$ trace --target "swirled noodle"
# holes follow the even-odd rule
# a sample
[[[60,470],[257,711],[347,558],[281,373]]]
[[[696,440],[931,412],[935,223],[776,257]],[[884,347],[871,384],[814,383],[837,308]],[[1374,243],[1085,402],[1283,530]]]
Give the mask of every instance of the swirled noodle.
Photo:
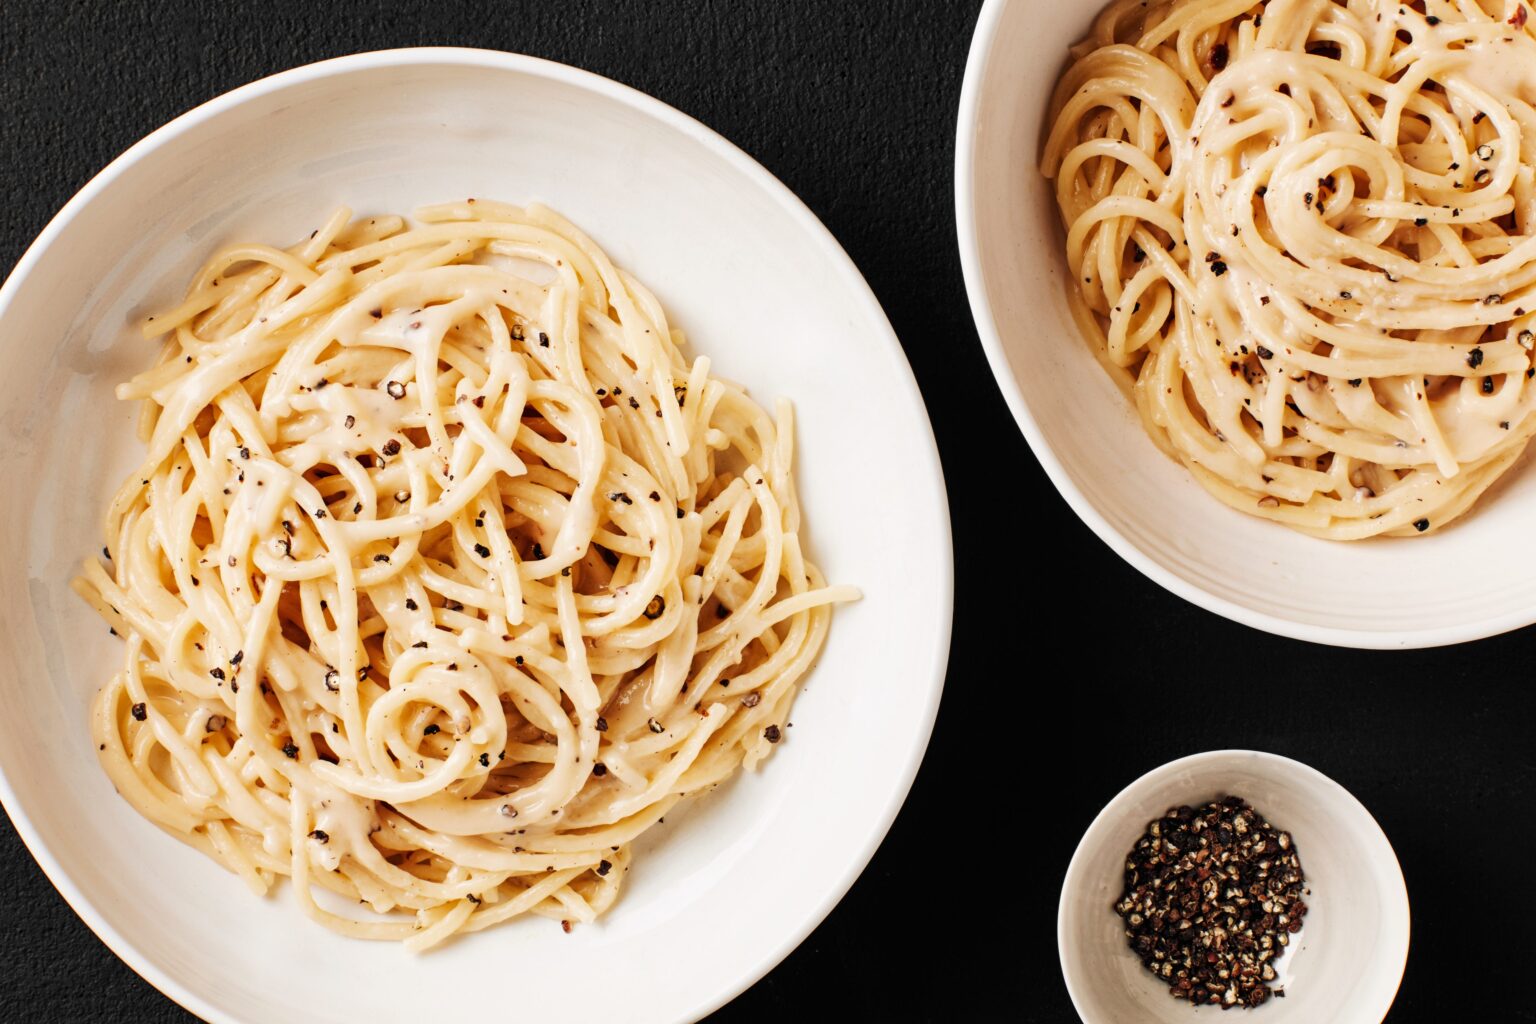
[[[392,216],[353,220],[345,209],[292,249],[242,244],[218,253],[197,273],[182,304],[147,321],[145,335],[167,337],[161,363],[118,389],[120,398],[145,400],[147,456],[110,503],[105,560],[89,560],[75,586],[126,640],[125,661],[93,703],[92,733],[113,784],[142,814],[238,873],[259,893],[287,874],[308,914],[349,936],[401,940],[418,949],[525,914],[588,922],[613,904],[629,865],[631,843],[678,802],[761,760],[783,736],[791,701],[827,635],[831,603],[858,596],[850,587],[829,587],[801,550],[789,405],[769,414],[698,358],[689,363],[657,300],[573,226],[549,211],[472,200],[419,210],[419,227]],[[365,909],[342,915],[316,901],[316,886]]]
[[[1516,0],[1436,0],[1407,4],[1365,0],[1118,0],[1099,16],[1056,90],[1043,158],[1065,223],[1077,318],[1111,369],[1126,376],[1147,431],[1214,495],[1234,508],[1328,539],[1416,535],[1451,523],[1518,459],[1536,426],[1531,348],[1536,329],[1536,108],[1536,45],[1528,6]]]

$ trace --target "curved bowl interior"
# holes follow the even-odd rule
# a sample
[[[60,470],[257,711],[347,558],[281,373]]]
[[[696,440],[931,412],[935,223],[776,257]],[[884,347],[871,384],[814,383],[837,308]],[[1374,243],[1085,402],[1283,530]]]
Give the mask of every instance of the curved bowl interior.
[[[198,1013],[215,1020],[389,1021],[504,1018],[508,1012],[545,1022],[694,1019],[742,990],[786,954],[839,900],[884,835],[909,786],[932,727],[947,653],[952,574],[943,483],[924,408],[894,334],[856,269],[812,215],[761,168],[692,120],[613,83],[539,60],[473,51],[423,50],[364,55],[293,71],[219,99],[148,138],[90,185],[43,234],[0,295],[0,419],[10,440],[0,451],[0,566],[0,675],[7,693],[0,729],[0,797],[47,872],[92,926],[142,974]],[[287,243],[304,237],[334,208],[406,213],[421,204],[468,196],[544,202],[570,217],[651,288],[718,373],[747,383],[760,402],[789,395],[798,408],[798,476],[812,550],[831,579],[861,585],[866,599],[837,612],[829,643],[794,712],[786,744],[761,770],[678,815],[639,849],[628,890],[606,920],[562,935],[559,924],[536,918],[480,933],[425,956],[332,935],[303,918],[285,885],[275,899],[257,900],[234,877],[141,819],[111,791],[87,739],[86,702],[119,661],[121,646],[67,588],[80,560],[100,549],[99,515],[138,453],[132,407],[114,400],[113,385],[150,364],[156,349],[128,325],[173,300],[208,251],[235,240]]]
[[[1183,467],[1161,454],[1146,436],[1136,410],[1092,354],[1069,313],[1064,238],[1051,184],[1039,173],[1039,154],[1049,99],[1073,43],[1085,36],[1100,3],[1058,4],[1040,0],[989,0],[980,20],[967,71],[957,138],[957,219],[970,298],[994,373],[1035,453],[1066,499],[1090,527],[1137,568],[1186,599],[1249,625],[1298,638],[1359,647],[1423,646],[1474,639],[1536,622],[1536,545],[1516,543],[1536,506],[1536,476],[1517,464],[1459,524],[1422,538],[1345,543],[1318,540],[1234,511],[1207,494]]]
[[[1181,1024],[1222,1014],[1219,1006],[1194,1007],[1167,994],[1168,983],[1156,980],[1127,945],[1121,920],[1112,908],[1123,891],[1124,859],[1152,820],[1178,804],[1198,805],[1225,795],[1240,795],[1279,829],[1292,834],[1308,884],[1306,923],[1276,965],[1286,994],[1251,1011],[1267,1024],[1322,1021],[1379,1022],[1390,1008],[1404,970],[1409,942],[1409,907],[1401,871],[1387,838],[1365,808],[1338,784],[1307,766],[1279,756],[1251,751],[1217,751],[1181,759],[1147,773],[1114,798],[1082,838],[1063,885],[1059,914],[1060,959],[1069,991],[1086,1024],[1116,1024],[1131,1020],[1156,1024]]]

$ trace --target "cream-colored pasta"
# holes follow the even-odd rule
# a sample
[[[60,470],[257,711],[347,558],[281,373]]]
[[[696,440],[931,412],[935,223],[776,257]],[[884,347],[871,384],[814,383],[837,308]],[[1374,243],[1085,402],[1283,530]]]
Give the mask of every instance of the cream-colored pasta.
[[[1101,14],[1057,88],[1043,162],[1063,214],[1077,317],[1112,369],[1127,375],[1147,431],[1214,495],[1235,508],[1323,537],[1345,539],[1430,532],[1462,514],[1520,456],[1536,427],[1532,350],[1536,333],[1536,25],[1524,0],[1151,0],[1118,0]]]
[[[111,781],[141,813],[226,865],[259,893],[289,874],[309,914],[341,932],[423,947],[527,913],[587,922],[613,904],[629,863],[629,844],[683,798],[757,763],[780,740],[798,684],[826,638],[831,603],[858,597],[850,587],[828,587],[801,551],[789,404],[771,416],[699,358],[689,364],[656,299],[576,228],[549,211],[473,200],[420,210],[417,228],[394,216],[355,220],[344,210],[291,250],[244,244],[220,252],[195,276],[184,303],[146,323],[146,336],[168,335],[161,363],[119,389],[120,398],[145,400],[148,456],[111,502],[106,561],[89,560],[75,587],[127,641],[124,664],[94,702],[92,731]],[[321,907],[315,885],[377,913],[344,914]]]

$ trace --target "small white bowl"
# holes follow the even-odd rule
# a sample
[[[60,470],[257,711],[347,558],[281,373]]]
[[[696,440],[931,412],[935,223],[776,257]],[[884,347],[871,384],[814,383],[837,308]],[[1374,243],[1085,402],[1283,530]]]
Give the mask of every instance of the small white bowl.
[[[1473,640],[1536,622],[1536,545],[1526,540],[1536,508],[1536,474],[1518,466],[1481,498],[1477,510],[1450,528],[1421,538],[1344,543],[1319,540],[1232,510],[1207,494],[1184,468],[1155,449],[1130,403],[1098,362],[1074,324],[1068,306],[1063,232],[1051,187],[1039,170],[1040,143],[1049,100],[1071,44],[1083,38],[1104,0],[988,0],[978,21],[962,92],[956,140],[956,215],[961,257],[973,313],[996,378],[1034,454],[1070,506],[1112,549],[1156,582],[1196,605],[1263,630],[1312,641],[1365,648],[1420,647]]]
[[[1058,912],[1058,942],[1062,971],[1074,1005],[1086,1024],[1180,1024],[1221,1015],[1220,1006],[1196,1006],[1170,996],[1167,983],[1154,978],[1127,944],[1123,922],[1113,908],[1123,892],[1125,858],[1152,821],[1178,805],[1197,806],[1226,795],[1242,797],[1279,829],[1292,835],[1307,883],[1305,925],[1276,964],[1286,994],[1250,1011],[1267,1024],[1378,1024],[1390,1008],[1406,965],[1410,928],[1408,897],[1401,870],[1387,838],[1364,806],[1336,782],[1304,764],[1277,755],[1255,751],[1227,750],[1191,755],[1156,768],[1121,791],[1093,821],[1074,854],[1063,885]]]
[[[87,185],[45,229],[0,292],[0,635],[0,799],[45,872],[90,926],[137,972],[209,1021],[390,1021],[523,1019],[558,1024],[697,1020],[769,970],[821,920],[864,868],[903,801],[931,732],[947,658],[953,580],[945,492],[927,415],[897,339],[857,269],[817,219],[762,167],[699,123],[641,94],[591,74],[527,57],[471,49],[368,53],[289,71],[213,100],[141,141]],[[417,205],[468,196],[545,202],[570,217],[653,290],[696,350],[762,401],[795,400],[797,476],[811,546],[828,578],[861,586],[865,600],[837,610],[824,653],[794,709],[785,745],[757,773],[745,775],[644,838],[625,892],[604,920],[563,935],[558,923],[534,918],[472,935],[426,956],[331,934],[304,918],[285,883],[276,899],[260,900],[212,861],[162,833],[114,794],[88,738],[87,701],[122,660],[121,646],[67,586],[80,561],[101,548],[100,518],[121,477],[140,459],[132,407],[113,398],[113,385],[152,363],[156,349],[131,329],[138,315],[172,304],[206,254],[229,242],[300,240],[342,203],[360,212],[409,212]]]

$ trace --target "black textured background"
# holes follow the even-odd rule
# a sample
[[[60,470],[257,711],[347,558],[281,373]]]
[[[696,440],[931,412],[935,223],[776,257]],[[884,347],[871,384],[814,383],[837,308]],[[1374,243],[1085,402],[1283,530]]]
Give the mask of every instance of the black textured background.
[[[1059,878],[1093,814],[1126,782],[1167,759],[1204,749],[1245,745],[1301,758],[1337,779],[1369,805],[1397,848],[1413,899],[1413,953],[1392,1021],[1533,1021],[1530,856],[1536,777],[1531,630],[1462,648],[1407,654],[1338,651],[1272,638],[1215,618],[1161,591],[1118,560],[1077,521],[1037,467],[994,390],[970,318],[955,251],[951,188],[955,107],[978,0],[599,0],[301,4],[0,0],[0,268],[7,270],[55,211],[98,169],[148,131],[204,100],[274,71],[349,52],[417,44],[471,45],[530,53],[595,71],[648,92],[709,124],[760,160],[808,203],[847,248],[883,302],[922,384],[945,460],[957,542],[958,605],[946,699],[923,771],[901,817],[869,869],[829,919],[772,974],[712,1019],[724,1022],[805,1019],[1074,1021],[1054,950]],[[0,815],[0,1020],[191,1020],[117,962],[57,896]]]

